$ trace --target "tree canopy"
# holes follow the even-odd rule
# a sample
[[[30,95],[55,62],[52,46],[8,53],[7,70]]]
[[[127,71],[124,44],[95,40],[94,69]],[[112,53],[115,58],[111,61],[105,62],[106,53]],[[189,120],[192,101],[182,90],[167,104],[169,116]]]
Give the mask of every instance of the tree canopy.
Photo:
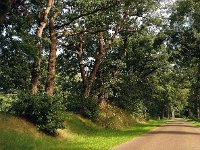
[[[35,95],[47,93],[47,97],[53,97],[58,95],[67,111],[71,111],[91,118],[95,116],[95,112],[96,107],[101,107],[101,103],[106,103],[124,110],[138,117],[149,118],[156,118],[173,117],[176,115],[185,115],[200,118],[200,103],[199,96],[200,76],[199,78],[200,66],[199,62],[200,56],[199,50],[200,40],[200,2],[193,0],[186,0],[169,3],[165,1],[147,0],[98,0],[94,1],[88,0],[55,0],[9,1],[0,2],[0,84],[0,92],[7,93],[17,94],[23,91],[31,94],[31,101]],[[46,96],[41,98],[46,101]]]

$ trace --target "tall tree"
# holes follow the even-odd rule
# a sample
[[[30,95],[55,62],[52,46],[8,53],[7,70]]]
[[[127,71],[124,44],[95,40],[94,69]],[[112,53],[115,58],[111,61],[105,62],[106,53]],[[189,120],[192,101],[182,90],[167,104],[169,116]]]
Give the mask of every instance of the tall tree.
[[[115,7],[102,11],[93,15],[89,15],[84,17],[76,22],[79,33],[85,33],[83,36],[84,44],[79,44],[84,48],[80,48],[82,49],[79,54],[78,49],[73,46],[74,44],[69,45],[67,48],[72,50],[75,53],[79,55],[79,64],[82,64],[80,70],[82,77],[83,85],[83,97],[87,97],[91,95],[91,91],[94,85],[100,65],[105,57],[108,51],[112,49],[112,43],[120,34],[126,27],[131,30],[135,27],[129,27],[136,22],[137,18],[141,17],[142,15],[146,13],[154,7],[155,1],[145,2],[143,5],[140,3],[128,1],[119,1]],[[89,68],[85,63],[84,67],[82,62],[86,61],[89,58],[93,58],[94,62],[91,61]],[[84,73],[86,68],[89,73]],[[104,7],[105,2],[101,3]],[[88,37],[92,38],[94,39],[89,40]],[[86,35],[91,34],[91,37]],[[65,43],[71,43],[70,41]],[[149,4],[148,6],[145,4]],[[80,54],[82,55],[80,58]],[[86,75],[85,77],[82,75]],[[79,39],[81,38],[76,38]]]
[[[199,36],[200,30],[199,25],[200,21],[199,17],[200,13],[200,8],[199,10],[200,3],[196,1],[192,0],[186,0],[182,1],[177,1],[175,6],[174,7],[170,20],[169,44],[168,45],[170,49],[170,52],[177,64],[183,68],[187,68],[188,70],[187,74],[187,78],[190,79],[190,83],[191,87],[188,87],[190,90],[189,106],[190,110],[190,115],[192,115],[195,117],[199,118],[199,111],[200,113],[199,106],[199,102],[198,98],[199,90],[198,91],[199,83],[199,69],[198,69],[200,57],[199,48],[200,40]]]
[[[70,2],[72,3],[67,2],[63,2],[62,6],[60,1],[56,3],[58,3],[57,10],[63,8],[61,7],[65,7],[65,3],[70,9],[71,7],[72,12],[70,11],[66,14],[62,12],[60,16],[60,18],[57,18],[57,21],[55,20],[58,13],[59,12],[55,11],[54,10],[53,17],[51,17],[49,26],[50,30],[50,40],[51,40],[48,67],[48,71],[46,85],[46,91],[48,95],[53,95],[54,81],[55,72],[56,60],[56,47],[63,42],[58,43],[58,38],[63,38],[65,35],[65,37],[78,34],[82,34],[79,32],[77,33],[76,31],[68,31],[68,30],[72,29],[73,30],[73,25],[75,25],[77,21],[81,20],[81,18],[87,16],[95,14],[102,11],[107,10],[107,9],[115,6],[116,4],[116,2],[115,1],[108,5],[109,6],[103,5],[99,5],[97,8],[93,3],[92,6],[93,7],[95,8],[91,10],[90,9],[86,9],[81,6],[83,3],[82,1],[78,2]],[[88,5],[86,4],[88,3],[84,2],[84,5]],[[57,33],[61,32],[62,34],[60,35]],[[86,6],[88,7],[86,8],[92,8],[90,7]],[[69,16],[69,18],[65,17],[68,16]],[[60,19],[63,19],[62,22]],[[86,31],[82,31],[83,33]]]
[[[54,4],[54,0],[48,0],[44,7],[43,6],[42,10],[39,10],[38,15],[37,22],[38,20],[38,26],[36,30],[36,34],[35,43],[36,47],[35,52],[35,56],[33,66],[31,82],[31,90],[32,94],[36,94],[38,89],[39,80],[40,74],[41,56],[42,46],[42,37],[43,31],[47,24],[48,18],[49,13]]]
[[[50,42],[51,40],[50,47],[49,57],[48,64],[48,70],[46,82],[46,91],[47,95],[52,96],[54,91],[55,80],[56,66],[56,61],[57,55],[56,57],[57,47],[58,39],[57,35],[58,35],[55,30],[55,20],[56,18],[59,14],[58,10],[55,10],[55,7],[54,10],[53,14],[50,19],[49,24]],[[56,5],[61,5],[60,2],[61,1],[57,1],[58,4]]]

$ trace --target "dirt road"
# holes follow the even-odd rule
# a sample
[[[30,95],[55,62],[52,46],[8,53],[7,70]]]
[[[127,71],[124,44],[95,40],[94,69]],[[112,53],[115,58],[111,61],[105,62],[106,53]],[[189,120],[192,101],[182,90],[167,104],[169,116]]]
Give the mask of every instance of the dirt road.
[[[160,127],[138,138],[134,139],[133,140],[123,144],[118,147],[117,147],[112,150],[200,150],[200,129],[194,126],[190,123],[185,121],[182,119],[174,119],[176,120],[170,121],[167,124]]]

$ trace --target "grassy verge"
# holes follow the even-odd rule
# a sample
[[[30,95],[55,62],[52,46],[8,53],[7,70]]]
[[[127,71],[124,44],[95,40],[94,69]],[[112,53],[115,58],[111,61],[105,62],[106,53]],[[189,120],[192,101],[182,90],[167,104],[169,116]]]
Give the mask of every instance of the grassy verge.
[[[198,127],[200,127],[200,120],[194,119],[185,119],[190,122],[194,125]]]
[[[65,125],[66,129],[62,131],[62,135],[66,138],[57,138],[48,136],[38,132],[36,128],[31,124],[19,118],[5,115],[0,115],[0,149],[3,150],[20,150],[24,149],[29,150],[35,149],[40,150],[52,150],[56,149],[61,150],[61,149],[72,150],[106,150],[110,149],[115,146],[127,141],[135,137],[139,136],[152,129],[159,126],[165,122],[164,120],[156,121],[151,120],[147,123],[138,123],[133,125],[133,127],[128,128],[119,130],[113,129],[107,129],[101,128],[88,120],[82,118],[76,115],[66,114],[65,116],[66,120],[65,121]]]

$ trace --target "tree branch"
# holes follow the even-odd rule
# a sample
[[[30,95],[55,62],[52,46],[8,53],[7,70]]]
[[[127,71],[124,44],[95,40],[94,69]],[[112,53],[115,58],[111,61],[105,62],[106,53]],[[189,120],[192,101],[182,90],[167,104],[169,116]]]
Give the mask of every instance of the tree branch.
[[[97,8],[92,11],[81,14],[73,18],[69,21],[61,25],[54,26],[56,27],[54,28],[58,29],[62,27],[70,25],[70,24],[76,20],[80,19],[80,18],[94,14],[100,11],[104,11],[108,9],[116,6],[117,4],[117,0],[115,3],[106,7]]]
[[[66,45],[62,44],[61,46],[65,47],[67,49],[64,49],[75,54],[80,55],[78,50],[72,51],[74,50],[69,50],[70,47],[71,49],[71,45]],[[76,47],[75,46],[75,48],[76,48]]]
[[[70,32],[64,31],[63,30],[62,35],[58,36],[58,38],[65,37],[63,36],[67,37],[70,36],[81,35],[87,33],[92,34],[96,34],[96,33],[108,31],[108,28],[104,28],[106,29],[90,30],[92,29],[88,30],[88,29],[76,32]]]

